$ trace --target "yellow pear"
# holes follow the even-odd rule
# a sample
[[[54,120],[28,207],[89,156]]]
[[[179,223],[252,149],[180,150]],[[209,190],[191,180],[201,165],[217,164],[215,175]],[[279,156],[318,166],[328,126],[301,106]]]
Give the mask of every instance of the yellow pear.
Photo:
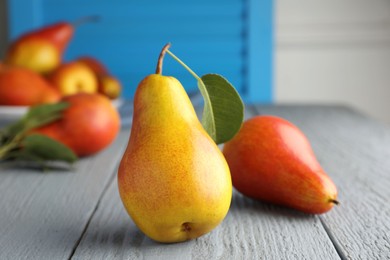
[[[176,78],[154,74],[146,77],[138,86],[134,99],[134,108],[133,121],[129,143],[121,161],[118,173],[118,183],[120,196],[127,211],[135,223],[148,237],[160,242],[178,242],[196,238],[212,230],[224,219],[230,206],[232,194],[232,187],[231,178],[228,166],[219,148],[204,130],[184,89]]]

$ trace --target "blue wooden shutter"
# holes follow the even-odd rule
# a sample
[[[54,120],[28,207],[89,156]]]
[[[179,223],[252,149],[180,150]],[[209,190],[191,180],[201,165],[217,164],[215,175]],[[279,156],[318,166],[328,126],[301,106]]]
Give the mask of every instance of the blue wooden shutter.
[[[146,75],[154,73],[157,57],[164,43],[172,42],[171,50],[200,75],[212,72],[224,75],[237,89],[246,101],[267,102],[271,101],[272,67],[272,0],[220,0],[208,1],[204,0],[192,1],[168,0],[85,0],[81,1],[71,0],[13,0],[8,3],[10,14],[10,37],[14,38],[24,31],[61,20],[72,21],[84,16],[97,15],[101,17],[101,22],[83,25],[77,28],[75,36],[66,53],[65,60],[71,60],[83,55],[91,55],[103,61],[113,73],[123,82],[125,89],[124,96],[131,99],[138,84]],[[173,75],[180,80],[188,92],[197,91],[196,82],[187,71],[167,56],[164,62],[163,75]]]

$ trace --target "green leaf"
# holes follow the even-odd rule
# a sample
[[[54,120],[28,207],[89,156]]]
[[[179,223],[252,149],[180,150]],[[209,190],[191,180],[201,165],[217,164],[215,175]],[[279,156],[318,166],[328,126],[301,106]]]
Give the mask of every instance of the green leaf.
[[[34,128],[37,128],[52,122],[58,119],[62,116],[62,111],[70,105],[66,102],[60,102],[53,104],[45,104],[32,107],[29,110],[21,119],[14,123],[8,126],[1,130],[0,135],[3,140],[9,140],[17,135],[28,131]]]
[[[229,140],[237,133],[241,126],[244,118],[244,105],[238,93],[232,85],[223,77],[217,74],[207,74],[201,77],[201,78],[193,71],[187,65],[171,52],[167,49],[164,48],[166,52],[187,70],[197,79],[199,88],[204,100],[204,108],[202,118],[202,124],[207,132],[217,144],[223,143]]]
[[[237,133],[241,126],[244,118],[244,105],[236,89],[223,77],[217,74],[205,74],[198,81],[198,86],[202,95],[204,98],[204,108],[202,118],[202,125],[208,133],[217,144],[223,143],[231,139]]]
[[[71,163],[76,161],[78,158],[70,148],[59,142],[55,140],[44,135],[38,134],[33,134],[26,136],[23,140],[21,144],[23,148],[22,149],[24,155],[28,154],[45,161],[63,161]]]
[[[14,151],[7,153],[5,158],[3,159],[5,160],[9,160],[7,159],[18,161],[16,160],[23,161],[32,161],[37,163],[41,166],[43,167],[45,164],[45,160],[42,158],[34,154],[29,151],[25,150],[16,150],[18,151]]]
[[[60,112],[67,108],[69,105],[69,103],[65,102],[58,102],[60,103],[48,104],[44,104],[36,106],[31,107],[27,113],[26,112],[25,118],[38,117],[44,117],[51,114]]]
[[[45,104],[37,106],[30,108],[30,109],[22,120],[25,122],[25,126],[29,129],[28,130],[42,126],[52,122],[62,117],[62,111],[66,109],[70,105],[66,102],[58,102],[60,103],[50,104]]]

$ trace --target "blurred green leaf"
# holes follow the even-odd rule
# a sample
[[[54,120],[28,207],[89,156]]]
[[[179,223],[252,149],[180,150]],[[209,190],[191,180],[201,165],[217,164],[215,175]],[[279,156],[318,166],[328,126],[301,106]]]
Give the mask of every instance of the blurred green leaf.
[[[0,138],[3,140],[10,140],[17,135],[28,131],[34,128],[38,128],[39,127],[50,123],[62,117],[62,111],[70,105],[66,102],[61,102],[53,104],[45,104],[32,107],[27,112],[21,119],[14,123],[7,126],[0,131]]]
[[[44,135],[38,134],[33,134],[26,136],[23,140],[21,144],[22,148],[21,150],[23,155],[34,155],[30,158],[35,159],[33,158],[40,159],[46,161],[64,161],[70,163],[75,162],[78,158],[74,152],[69,148],[63,144],[55,140]]]

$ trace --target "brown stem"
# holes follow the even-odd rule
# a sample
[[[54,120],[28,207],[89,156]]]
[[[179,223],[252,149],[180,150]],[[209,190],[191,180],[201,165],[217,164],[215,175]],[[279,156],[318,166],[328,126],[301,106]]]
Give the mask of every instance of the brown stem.
[[[330,199],[329,202],[336,204],[334,205],[339,205],[340,203],[340,202],[334,199]]]
[[[166,51],[170,48],[171,44],[169,43],[167,43],[163,48],[160,53],[157,64],[156,70],[156,74],[160,74],[161,76],[162,72],[163,61]]]
[[[78,27],[80,25],[87,23],[93,22],[97,22],[102,18],[98,15],[92,15],[90,16],[82,17],[76,20],[71,23],[73,27]]]
[[[8,153],[13,149],[17,147],[16,143],[15,142],[11,142],[9,143],[4,145],[0,147],[0,161],[5,159],[6,158]]]

